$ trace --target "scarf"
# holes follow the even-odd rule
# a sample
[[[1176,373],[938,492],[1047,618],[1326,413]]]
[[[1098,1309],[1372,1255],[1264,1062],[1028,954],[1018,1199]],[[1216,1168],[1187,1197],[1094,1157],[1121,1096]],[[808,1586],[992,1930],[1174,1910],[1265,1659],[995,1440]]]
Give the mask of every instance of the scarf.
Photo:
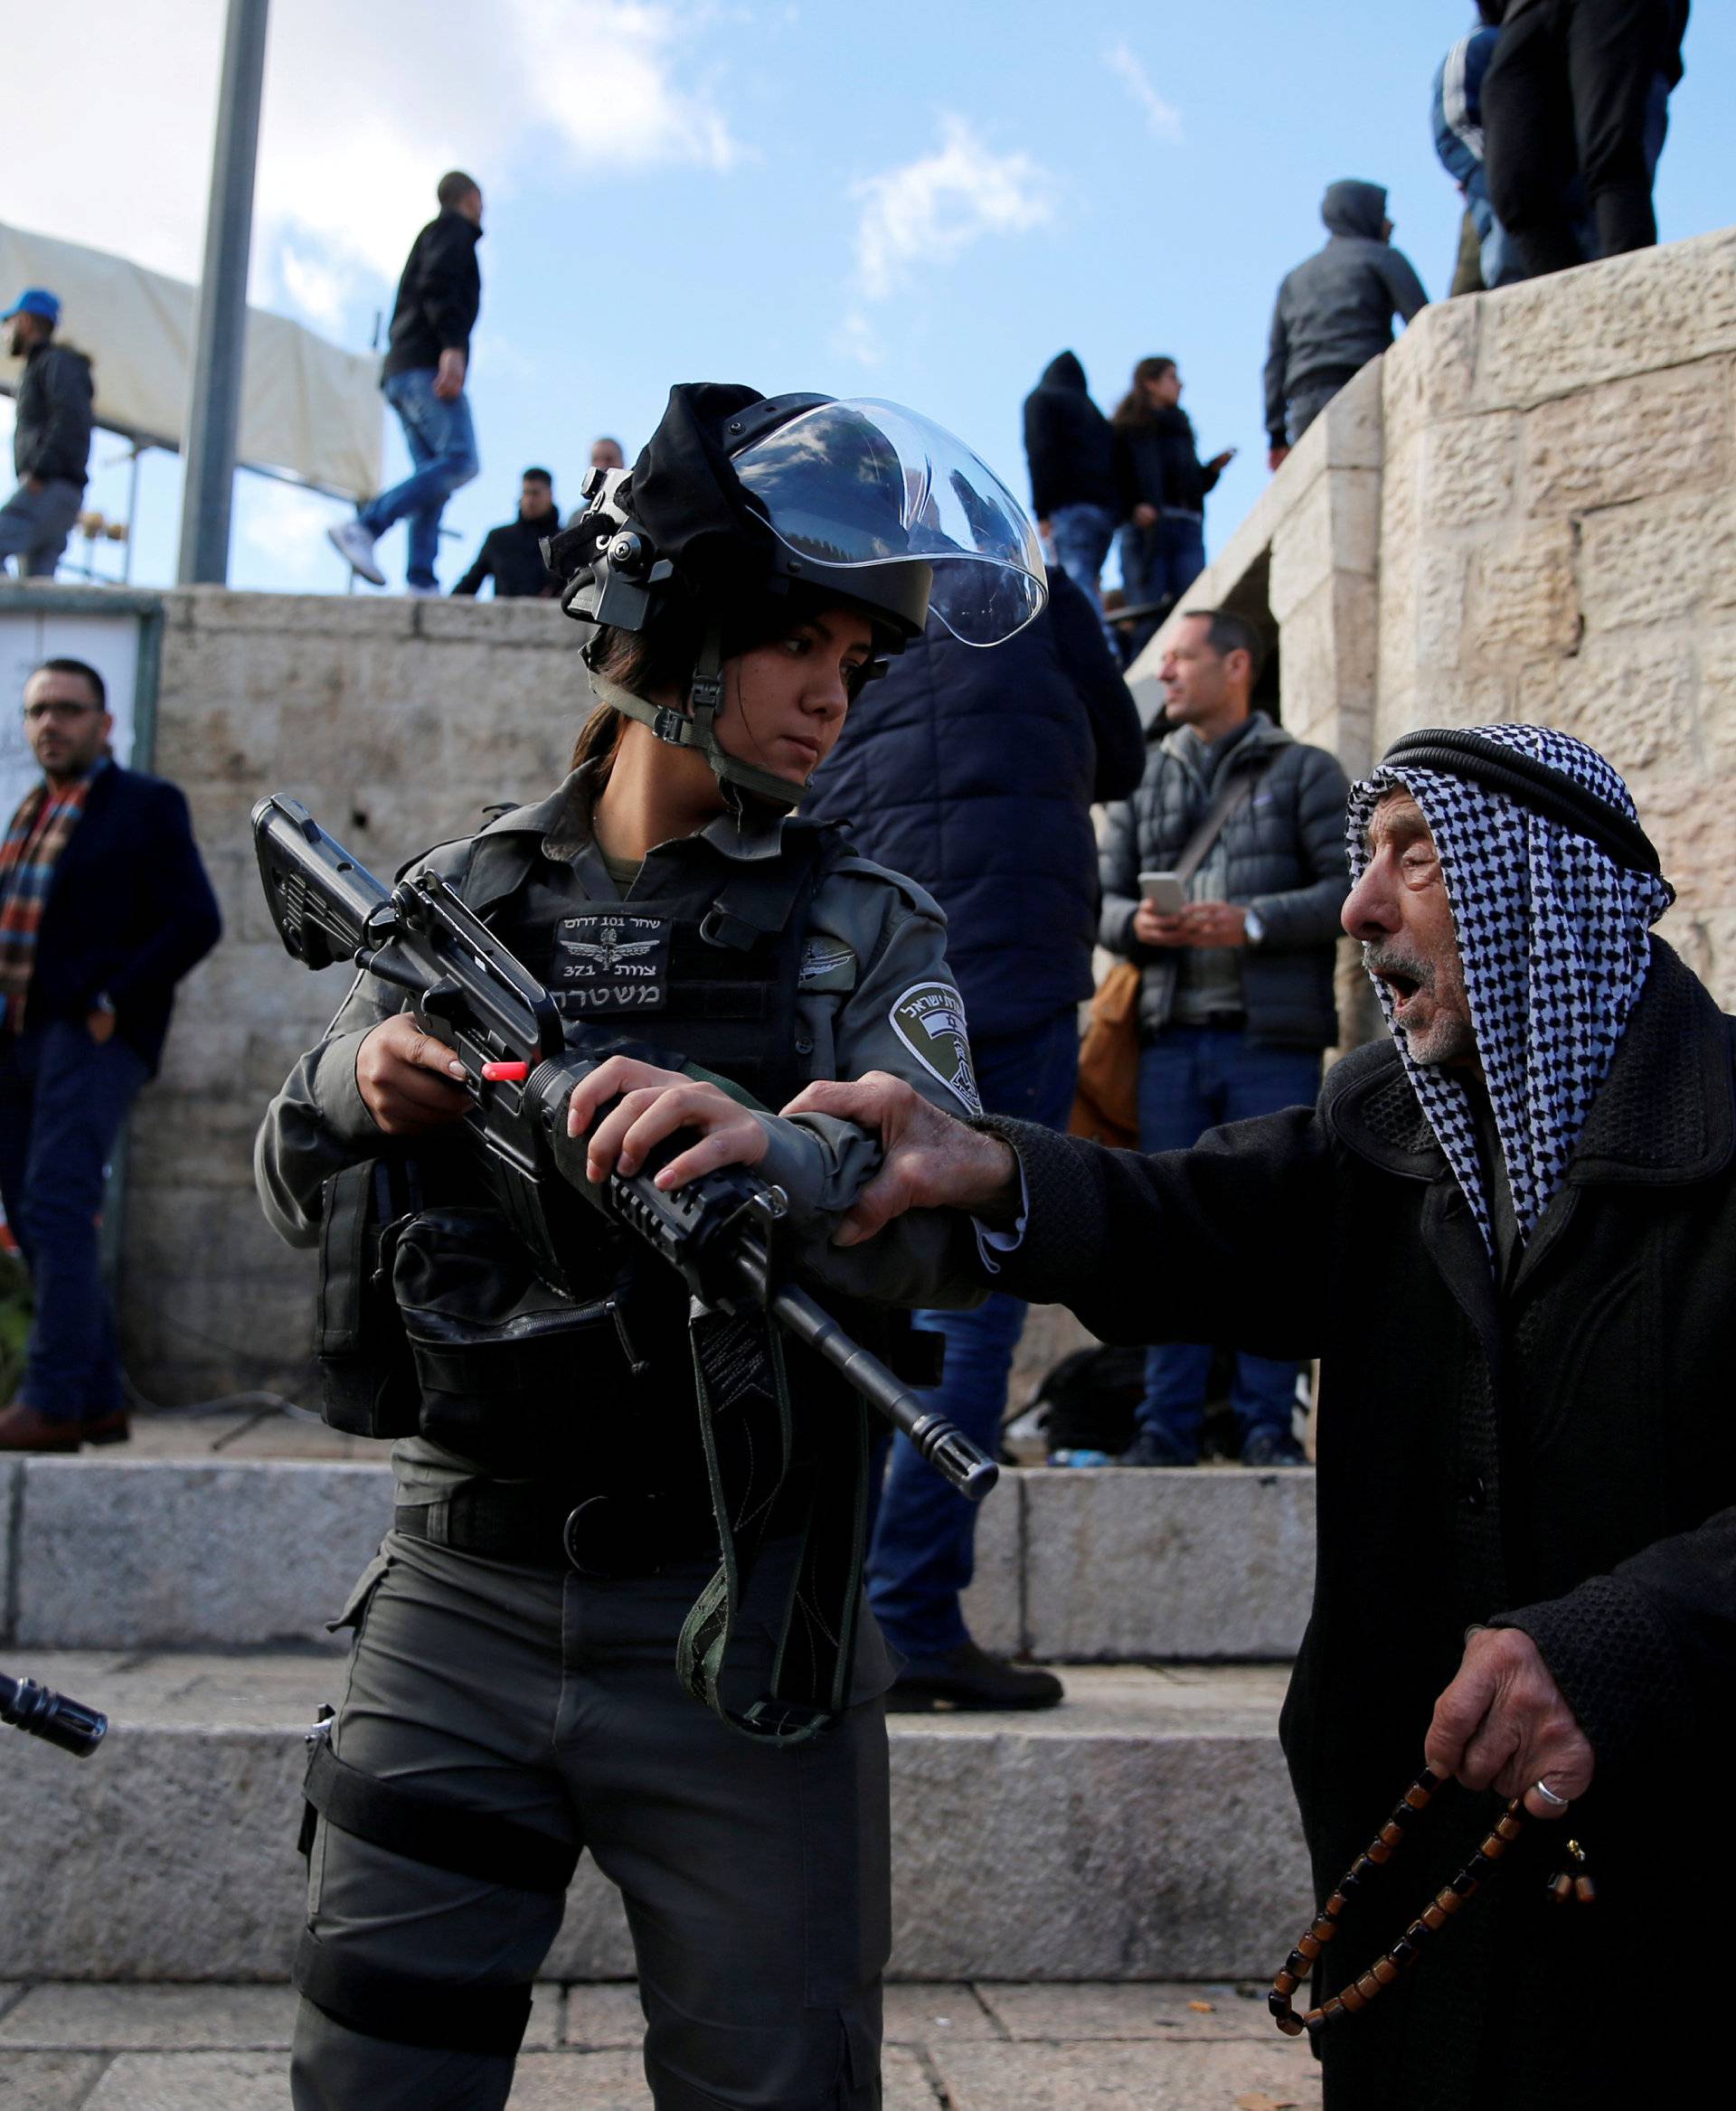
[[[57,864],[80,817],[96,769],[87,776],[55,788],[46,778],[31,789],[14,813],[0,849],[0,1025],[14,1033],[22,1029],[42,919]]]
[[[1410,737],[1352,792],[1347,815],[1349,867],[1358,881],[1368,865],[1367,825],[1382,795],[1401,785],[1417,802],[1432,834],[1455,923],[1471,1017],[1522,1247],[1562,1185],[1571,1154],[1651,965],[1650,928],[1675,898],[1639,829],[1634,802],[1619,775],[1589,745],[1552,729],[1515,724]],[[1467,1086],[1453,1070],[1416,1063],[1392,1015],[1392,992],[1376,980],[1377,993],[1410,1080],[1495,1261],[1495,1244]],[[1406,760],[1403,750],[1425,745],[1432,761],[1452,765],[1451,743],[1466,748],[1465,776]],[[1473,781],[1476,775],[1501,775],[1501,750],[1516,755],[1522,776],[1512,791]],[[1629,841],[1644,846],[1649,862],[1627,852]],[[1568,818],[1579,805],[1582,827]]]

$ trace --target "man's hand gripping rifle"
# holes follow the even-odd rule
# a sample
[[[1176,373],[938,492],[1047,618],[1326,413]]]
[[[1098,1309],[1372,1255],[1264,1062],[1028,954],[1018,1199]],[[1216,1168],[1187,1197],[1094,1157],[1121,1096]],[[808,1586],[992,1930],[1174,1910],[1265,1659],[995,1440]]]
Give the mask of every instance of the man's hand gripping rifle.
[[[565,1262],[551,1225],[555,1190],[573,1190],[611,1220],[636,1234],[680,1273],[703,1305],[731,1313],[757,1309],[829,1363],[954,1486],[979,1502],[999,1477],[995,1463],[857,1343],[800,1286],[774,1279],[771,1235],[788,1200],[740,1168],[722,1168],[665,1193],[654,1177],[693,1137],[680,1133],[651,1154],[637,1173],[593,1184],[585,1176],[583,1139],[567,1139],[565,1112],[574,1087],[610,1054],[634,1054],[678,1068],[657,1051],[564,1021],[552,996],[434,872],[418,872],[389,891],[317,825],[299,802],[277,795],[260,801],[251,815],[257,853],[269,909],[288,952],[314,970],[344,959],[407,994],[464,1063],[474,1103],[460,1123],[482,1154],[491,1184],[513,1225],[552,1282],[565,1284]]]

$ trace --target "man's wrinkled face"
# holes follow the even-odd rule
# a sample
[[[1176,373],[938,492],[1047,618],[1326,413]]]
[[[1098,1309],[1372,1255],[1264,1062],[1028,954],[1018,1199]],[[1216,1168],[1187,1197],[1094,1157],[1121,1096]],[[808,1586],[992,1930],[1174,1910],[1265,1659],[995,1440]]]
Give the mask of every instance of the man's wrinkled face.
[[[1477,1067],[1477,1053],[1454,919],[1436,846],[1421,810],[1409,792],[1394,789],[1382,797],[1370,819],[1367,835],[1369,862],[1341,912],[1344,929],[1362,944],[1365,966],[1392,994],[1393,1024],[1402,1029],[1409,1052],[1419,1064]]]

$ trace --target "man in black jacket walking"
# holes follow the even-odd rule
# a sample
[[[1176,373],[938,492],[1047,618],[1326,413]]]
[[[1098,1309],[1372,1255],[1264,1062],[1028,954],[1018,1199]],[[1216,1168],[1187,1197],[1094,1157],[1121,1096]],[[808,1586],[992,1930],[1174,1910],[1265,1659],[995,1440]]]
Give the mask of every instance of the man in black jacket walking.
[[[473,564],[452,589],[454,596],[476,596],[486,580],[493,577],[495,598],[549,598],[555,588],[541,547],[542,540],[560,532],[561,523],[553,498],[552,474],[546,468],[532,466],[523,473],[518,515],[514,521],[489,531]]]
[[[436,189],[440,214],[419,232],[401,278],[382,374],[382,390],[400,419],[414,467],[411,476],[359,509],[356,520],[327,529],[329,538],[355,572],[377,586],[387,582],[373,552],[376,539],[399,519],[409,517],[407,589],[414,596],[439,593],[435,567],[441,514],[448,497],[477,475],[478,460],[473,423],[465,392],[471,335],[479,311],[480,280],[476,251],[482,234],[483,198],[478,185],[462,171],[444,174]]]
[[[54,293],[41,287],[26,289],[5,316],[10,352],[25,362],[16,395],[14,449],[18,485],[0,512],[0,575],[9,556],[17,558],[23,576],[52,578],[78,512],[85,485],[93,419],[90,362],[85,354],[52,341],[61,306]]]
[[[0,1202],[31,1271],[35,1311],[19,1397],[0,1409],[0,1452],[76,1452],[82,1442],[116,1442],[128,1434],[113,1319],[99,1276],[98,1230],[106,1164],[131,1100],[158,1063],[176,984],[219,938],[218,909],[192,835],[185,799],[174,786],[119,767],[107,753],[112,727],[101,676],[83,662],[58,657],[35,669],[24,686],[24,723],[43,776],[14,813],[0,852]]]
[[[1315,1106],[1221,1128],[1194,1149],[1143,1158],[992,1117],[966,1126],[884,1079],[812,1088],[787,1110],[850,1119],[882,1135],[884,1167],[833,1237],[849,1247],[905,1208],[950,1206],[976,1214],[1003,1289],[1066,1304],[1105,1338],[1134,1341],[1204,1327],[1265,1351],[1321,1356],[1317,1555],[1314,1605],[1280,1726],[1321,1899],[1334,1891],[1424,1761],[1450,1785],[1407,1824],[1391,1873],[1360,1861],[1305,2002],[1332,2004],[1318,2029],[1327,2111],[1619,2111],[1637,2101],[1692,2102],[1728,2064],[1728,2012],[1716,1993],[1673,2003],[1666,2022],[1636,1990],[1716,1939],[1720,1899],[1704,1858],[1670,1824],[1724,1765],[1736,1670],[1736,1025],[1651,928],[1673,898],[1625,785],[1595,750],[1548,728],[1510,725],[1407,735],[1352,797],[1346,929],[1361,942],[1393,1036],[1336,1064]],[[1524,1801],[1524,1825],[1465,1908],[1444,1888],[1491,1827],[1489,1792]],[[1555,1904],[1548,1880],[1566,1861],[1564,1832],[1584,1849],[1597,1905]],[[1426,1900],[1434,1918],[1399,1946],[1402,1984],[1367,1976]]]

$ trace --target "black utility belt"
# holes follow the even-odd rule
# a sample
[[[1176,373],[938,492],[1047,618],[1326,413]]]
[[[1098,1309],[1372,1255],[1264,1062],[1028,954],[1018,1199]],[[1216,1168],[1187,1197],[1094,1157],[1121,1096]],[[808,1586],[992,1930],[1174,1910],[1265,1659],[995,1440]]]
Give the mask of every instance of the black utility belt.
[[[649,1491],[598,1492],[556,1506],[542,1490],[485,1483],[463,1485],[449,1499],[394,1508],[394,1529],[404,1536],[506,1564],[604,1579],[655,1576],[669,1569],[718,1558],[718,1536],[709,1501],[701,1492]]]

